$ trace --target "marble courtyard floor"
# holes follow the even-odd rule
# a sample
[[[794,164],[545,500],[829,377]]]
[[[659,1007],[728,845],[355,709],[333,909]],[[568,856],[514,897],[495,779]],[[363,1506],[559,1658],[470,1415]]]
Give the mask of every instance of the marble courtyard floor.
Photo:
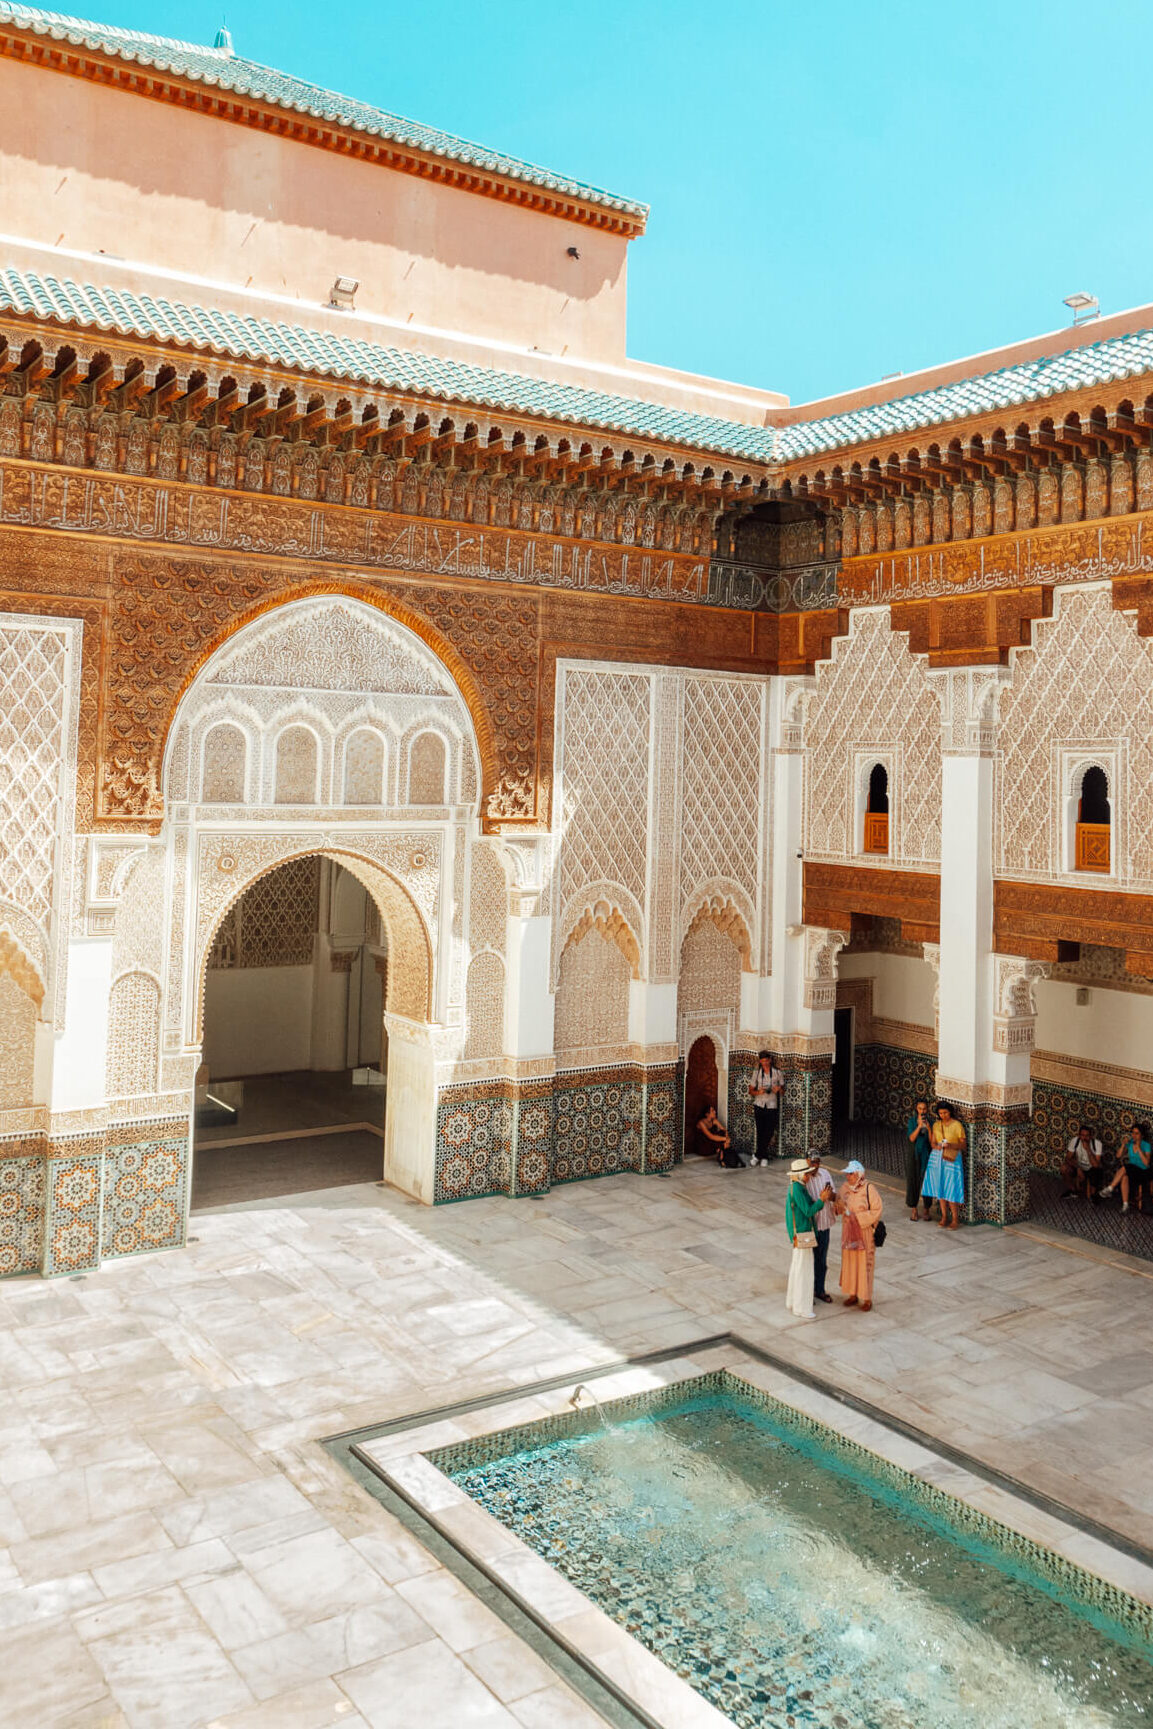
[[[697,1164],[666,1180],[625,1176],[560,1188],[540,1199],[479,1201],[430,1211],[372,1183],[194,1216],[188,1250],[109,1264],[96,1275],[61,1282],[9,1281],[0,1286],[0,1667],[4,1720],[68,1728],[320,1729],[328,1724],[430,1729],[586,1729],[603,1721],[316,1443],[333,1433],[731,1330],[1141,1544],[1153,1548],[1153,1352],[1140,1325],[1153,1291],[1151,1265],[1037,1229],[944,1231],[907,1221],[894,1180],[882,1177],[891,1235],[878,1260],[878,1306],[870,1316],[832,1306],[806,1324],[785,1315],[784,1168],[728,1173]]]

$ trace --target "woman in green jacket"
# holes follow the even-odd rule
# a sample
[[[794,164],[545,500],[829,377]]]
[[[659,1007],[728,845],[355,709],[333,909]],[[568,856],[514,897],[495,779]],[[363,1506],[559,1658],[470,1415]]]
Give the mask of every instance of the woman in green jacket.
[[[814,1251],[816,1243],[813,1222],[827,1201],[833,1197],[833,1190],[828,1187],[816,1200],[809,1195],[805,1186],[810,1170],[809,1160],[799,1159],[791,1162],[785,1212],[786,1228],[793,1246],[793,1250],[786,1295],[786,1306],[793,1315],[803,1319],[815,1319],[814,1300]]]

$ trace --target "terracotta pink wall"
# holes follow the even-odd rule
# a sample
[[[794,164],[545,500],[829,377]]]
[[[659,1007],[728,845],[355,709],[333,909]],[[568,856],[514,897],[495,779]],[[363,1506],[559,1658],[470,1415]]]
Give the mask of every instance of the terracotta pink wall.
[[[110,253],[313,302],[325,302],[335,274],[360,278],[357,307],[494,340],[597,360],[620,361],[625,355],[626,239],[550,216],[522,209],[142,97],[101,88],[81,79],[0,59],[0,230],[42,243]],[[579,263],[566,256],[569,245],[579,248]]]

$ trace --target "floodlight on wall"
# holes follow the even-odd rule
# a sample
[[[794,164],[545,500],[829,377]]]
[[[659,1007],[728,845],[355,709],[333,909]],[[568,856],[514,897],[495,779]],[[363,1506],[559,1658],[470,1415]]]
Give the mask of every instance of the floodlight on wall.
[[[1063,304],[1073,312],[1072,323],[1074,327],[1088,321],[1098,318],[1100,314],[1098,297],[1084,292],[1078,292],[1064,298]]]
[[[338,276],[334,281],[330,293],[329,307],[335,309],[350,310],[354,309],[355,295],[359,287],[359,280],[346,276]]]

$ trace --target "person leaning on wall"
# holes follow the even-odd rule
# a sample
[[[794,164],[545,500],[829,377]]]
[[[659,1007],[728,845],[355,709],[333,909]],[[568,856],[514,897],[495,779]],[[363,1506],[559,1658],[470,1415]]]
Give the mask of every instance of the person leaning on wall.
[[[755,1146],[751,1164],[767,1166],[773,1154],[773,1143],[777,1136],[780,1113],[779,1102],[784,1085],[782,1073],[774,1066],[770,1051],[762,1050],[758,1053],[758,1065],[748,1092],[752,1099],[755,1130]]]

